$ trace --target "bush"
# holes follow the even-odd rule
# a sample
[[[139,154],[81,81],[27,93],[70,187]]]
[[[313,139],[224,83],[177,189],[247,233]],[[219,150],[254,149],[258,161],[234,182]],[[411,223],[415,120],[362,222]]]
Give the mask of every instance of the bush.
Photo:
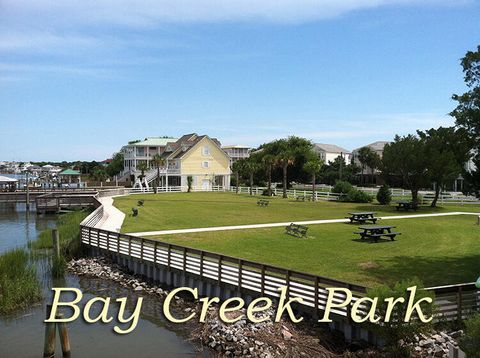
[[[461,349],[466,353],[468,357],[476,358],[480,358],[480,314],[478,314],[465,321],[465,327],[464,334],[461,338],[459,344]]]
[[[333,193],[342,194],[346,194],[350,192],[350,191],[354,189],[351,183],[350,183],[346,181],[337,181],[335,185],[332,189],[331,192]]]
[[[41,291],[40,284],[37,278],[35,269],[31,264],[27,252],[21,248],[3,253],[0,257],[0,314],[8,313],[16,309],[28,307],[34,302],[41,298]]]
[[[370,195],[360,190],[355,189],[351,189],[346,195],[341,198],[341,201],[357,203],[369,203],[373,201],[373,197]]]
[[[417,279],[411,279],[396,283],[392,288],[385,285],[376,287],[366,291],[369,298],[378,298],[377,314],[381,319],[382,324],[371,324],[371,328],[385,341],[386,349],[395,357],[410,357],[410,348],[401,344],[401,341],[408,342],[413,342],[415,335],[428,332],[432,327],[431,323],[425,323],[421,321],[414,316],[407,322],[403,322],[408,305],[408,299],[410,295],[406,288],[417,286],[416,290],[415,301],[425,298],[435,299],[432,292],[423,290],[423,283]],[[402,303],[396,303],[391,313],[391,318],[389,322],[383,322],[386,316],[388,305],[385,299],[391,297],[395,299],[402,297],[406,300]],[[429,304],[424,302],[421,306],[422,312],[427,318],[434,314],[434,304]]]
[[[392,199],[390,188],[388,185],[382,185],[379,189],[376,197],[378,202],[382,205],[389,205]]]

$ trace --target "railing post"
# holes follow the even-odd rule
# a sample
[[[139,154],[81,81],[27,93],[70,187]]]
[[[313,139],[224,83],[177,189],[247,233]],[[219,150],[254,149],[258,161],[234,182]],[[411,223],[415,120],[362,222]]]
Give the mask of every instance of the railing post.
[[[463,299],[462,294],[462,286],[458,286],[457,297],[457,318],[460,322],[462,319],[462,303]]]
[[[318,276],[316,276],[314,282],[315,287],[314,288],[314,304],[315,314],[318,318],[319,316],[319,280]]]
[[[222,273],[222,264],[223,256],[221,255],[219,256],[218,269],[218,281],[219,285],[221,283]]]
[[[140,259],[143,264],[144,259],[143,261],[144,244],[144,240],[142,237],[140,243],[141,243],[140,247],[141,245],[140,252]]]
[[[168,244],[167,249],[168,250],[167,255],[167,267],[170,268],[171,264],[171,244]]]
[[[200,277],[203,277],[204,259],[204,253],[202,250],[200,253]]]
[[[238,262],[238,286],[240,291],[242,287],[242,273],[243,267],[242,269],[243,263],[242,259],[239,259]]]
[[[131,238],[129,235],[128,240],[128,256],[131,257]]]
[[[290,270],[286,270],[286,297],[287,301],[289,300],[290,296]]]
[[[184,273],[186,270],[186,247],[183,247],[183,259],[182,266]]]
[[[262,297],[264,295],[265,285],[265,265],[262,265],[261,272],[261,293]]]
[[[157,264],[157,255],[158,243],[156,240],[154,243],[154,265],[156,268]]]

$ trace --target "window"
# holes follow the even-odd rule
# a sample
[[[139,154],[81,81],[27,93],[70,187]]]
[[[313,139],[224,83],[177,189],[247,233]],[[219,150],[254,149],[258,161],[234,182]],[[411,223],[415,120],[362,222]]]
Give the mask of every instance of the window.
[[[208,161],[204,161],[202,164],[202,167],[205,168],[209,168],[209,162]]]
[[[204,146],[202,150],[202,155],[206,156],[210,155],[210,151],[208,146]]]

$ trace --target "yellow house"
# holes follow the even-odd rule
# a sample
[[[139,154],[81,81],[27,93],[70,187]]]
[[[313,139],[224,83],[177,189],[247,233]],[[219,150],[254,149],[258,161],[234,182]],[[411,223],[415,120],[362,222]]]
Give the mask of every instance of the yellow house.
[[[198,135],[194,133],[185,135],[173,142],[168,142],[165,147],[162,156],[164,162],[160,170],[153,168],[146,174],[145,181],[151,185],[156,182],[158,171],[160,171],[160,187],[180,187],[184,192],[188,187],[188,177],[192,178],[192,190],[211,190],[214,186],[218,186],[228,189],[230,184],[230,156],[222,149],[219,141],[206,135]]]

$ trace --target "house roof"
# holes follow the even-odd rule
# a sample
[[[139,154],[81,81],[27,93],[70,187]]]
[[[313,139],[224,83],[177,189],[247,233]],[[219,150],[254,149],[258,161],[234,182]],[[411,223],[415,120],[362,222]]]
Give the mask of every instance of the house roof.
[[[369,144],[355,149],[354,151],[357,151],[364,147],[368,147],[375,151],[383,151],[384,148],[386,144],[391,143],[388,141],[377,141]]]
[[[169,143],[167,147],[171,147],[169,148],[173,150],[171,152],[165,153],[169,159],[175,159],[183,157],[187,153],[201,141],[205,138],[207,138],[214,142],[214,144],[218,146],[221,150],[221,143],[215,138],[211,138],[206,135],[202,135],[200,136],[195,133],[189,134],[183,136],[174,143]],[[229,156],[225,152],[221,152],[227,156]]]
[[[130,144],[130,145],[135,146],[164,146],[168,143],[177,141],[177,139],[175,138],[152,137],[151,137],[146,137],[145,140]]]
[[[324,151],[330,153],[350,153],[350,151],[346,149],[333,144],[329,144],[317,143],[315,145],[316,148]]]
[[[71,169],[67,169],[59,173],[59,175],[66,175],[79,176],[80,174],[80,172],[76,170]]]
[[[0,183],[13,183],[19,181],[16,179],[4,176],[0,176]]]

